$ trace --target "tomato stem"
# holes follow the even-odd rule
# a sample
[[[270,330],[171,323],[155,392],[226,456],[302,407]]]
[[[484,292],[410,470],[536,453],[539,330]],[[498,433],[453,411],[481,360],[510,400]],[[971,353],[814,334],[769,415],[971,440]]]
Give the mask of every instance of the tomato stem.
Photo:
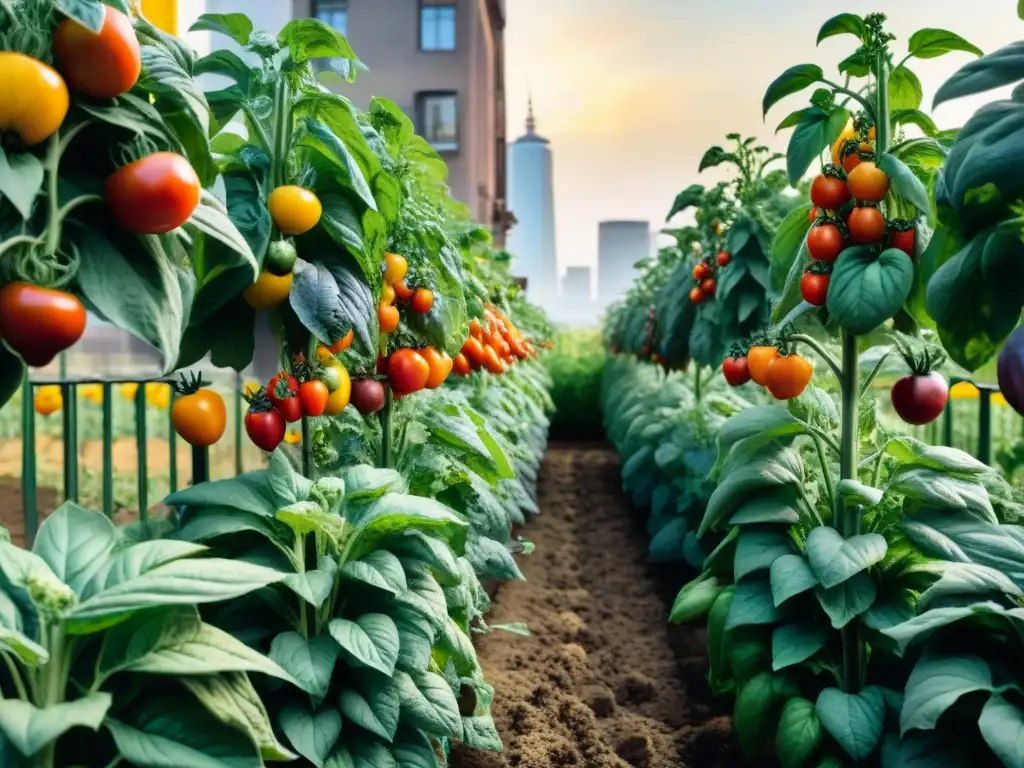
[[[842,332],[842,388],[840,480],[856,480],[858,467],[860,383],[857,336],[847,331]],[[849,693],[856,693],[860,688],[862,676],[863,653],[858,622],[855,620],[843,628],[841,635],[843,650],[843,689]],[[837,493],[834,502],[834,519],[837,530],[845,539],[859,534],[861,522],[859,505],[845,505],[841,495]]]

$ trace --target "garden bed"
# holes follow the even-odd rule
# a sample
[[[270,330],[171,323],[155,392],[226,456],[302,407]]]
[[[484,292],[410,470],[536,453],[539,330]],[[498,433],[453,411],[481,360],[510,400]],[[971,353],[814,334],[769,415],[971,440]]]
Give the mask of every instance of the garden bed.
[[[672,767],[691,765],[713,768],[741,763],[731,732],[727,700],[712,701],[706,681],[704,629],[668,626],[667,590],[660,583],[660,576],[645,561],[647,542],[621,491],[617,454],[602,445],[553,445],[544,460],[539,485],[540,516],[524,532],[537,546],[534,554],[519,561],[528,581],[505,583],[499,591],[488,619],[492,625],[526,623],[532,635],[523,638],[498,630],[481,638],[477,648],[486,677],[497,689],[492,712],[506,748],[501,755],[459,750],[453,757],[454,768],[551,768]]]

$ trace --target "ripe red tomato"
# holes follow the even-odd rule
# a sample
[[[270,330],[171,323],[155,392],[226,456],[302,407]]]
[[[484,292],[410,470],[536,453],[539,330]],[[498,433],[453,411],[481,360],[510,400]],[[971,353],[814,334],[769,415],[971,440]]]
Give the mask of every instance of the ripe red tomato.
[[[861,142],[855,150],[849,152],[843,157],[842,164],[844,170],[848,175],[855,168],[862,163],[861,154],[872,156],[873,148],[869,143]]]
[[[722,251],[717,254],[716,260],[720,268],[728,265],[731,261],[731,257],[730,253],[726,251]]]
[[[284,438],[286,430],[286,425],[283,417],[277,410],[261,408],[253,405],[246,415],[245,420],[246,431],[251,441],[262,450],[268,452],[274,451]]]
[[[385,405],[385,392],[383,384],[377,379],[359,379],[352,382],[351,397],[351,402],[361,414],[366,415],[379,411]]]
[[[387,372],[388,378],[395,393],[408,394],[424,389],[430,377],[430,365],[418,351],[407,348],[396,350],[388,360]]]
[[[695,304],[698,304],[703,301],[704,297],[704,293],[699,286],[696,286],[691,289],[689,296],[690,301]]]
[[[716,290],[716,280],[708,278],[701,283],[701,289],[704,295],[708,297],[714,297]]]
[[[823,274],[813,273],[808,271],[803,274],[800,285],[802,298],[813,306],[824,306],[826,302],[827,293],[830,277],[828,274]]]
[[[454,373],[460,376],[465,376],[470,374],[472,370],[468,358],[460,351],[455,357],[453,361],[453,369]]]
[[[70,18],[65,18],[57,27],[53,40],[54,54],[58,67],[69,87],[75,92],[98,99],[110,99],[128,91],[135,85],[141,72],[141,51],[130,19],[123,12],[104,4],[104,21],[98,34]]]
[[[746,356],[735,358],[730,356],[724,360],[722,366],[723,373],[726,380],[729,385],[734,387],[739,386],[749,381],[751,377]]]
[[[814,205],[810,210],[808,214],[808,221],[813,224],[817,220],[819,213],[819,209]]]
[[[434,301],[434,295],[431,290],[424,288],[415,289],[412,299],[411,305],[414,312],[418,314],[425,314],[429,312],[433,305]]]
[[[809,231],[807,237],[807,250],[812,259],[828,263],[834,262],[843,249],[843,237],[838,227],[831,223],[824,223],[813,226]]]
[[[299,385],[299,398],[303,414],[310,417],[314,417],[322,415],[327,406],[330,393],[326,383],[320,380],[305,381]]]
[[[395,293],[397,300],[402,301],[408,301],[413,298],[415,291],[408,286],[404,279],[395,283],[392,287]]]
[[[711,272],[710,266],[704,262],[700,262],[694,266],[692,272],[693,279],[700,281],[710,276]]]
[[[886,227],[884,216],[876,207],[854,207],[847,222],[852,242],[860,244],[871,244],[879,242],[884,236]]]
[[[949,395],[949,387],[945,377],[934,371],[926,375],[909,375],[897,380],[891,391],[891,401],[896,412],[907,424],[922,425],[930,423],[939,417],[945,409]]]
[[[777,356],[772,360],[767,369],[765,384],[769,391],[776,399],[784,400],[796,397],[803,392],[810,381],[813,373],[813,367],[811,363],[796,353],[785,356]]]
[[[187,221],[198,204],[201,196],[201,186],[196,173],[185,157],[172,152],[157,152],[122,167],[111,174],[105,182],[104,197],[111,214],[125,229],[138,234],[162,234],[175,229]]]
[[[267,398],[276,410],[280,412],[287,422],[295,422],[302,418],[302,404],[299,398],[299,389],[297,380],[280,372],[271,379],[267,387]]]
[[[62,291],[44,288],[22,282],[7,283],[0,292],[0,338],[30,366],[41,367],[50,363],[58,353],[75,344],[83,335],[86,324],[86,312],[83,304],[77,297]]]
[[[909,256],[913,258],[915,246],[915,229],[911,229],[903,231],[896,231],[890,230],[889,235],[889,247],[901,250]]]
[[[864,161],[855,167],[850,173],[848,179],[848,186],[850,194],[857,200],[871,202],[879,202],[884,199],[888,191],[890,182],[887,174],[870,161]]]
[[[811,185],[810,194],[812,203],[819,208],[829,210],[836,210],[843,206],[849,199],[851,193],[844,181],[836,177],[823,174],[816,176]]]

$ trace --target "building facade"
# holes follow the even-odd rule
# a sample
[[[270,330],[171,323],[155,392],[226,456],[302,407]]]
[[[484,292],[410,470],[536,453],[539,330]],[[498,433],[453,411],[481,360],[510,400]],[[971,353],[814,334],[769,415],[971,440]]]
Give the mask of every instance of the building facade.
[[[527,293],[531,299],[547,310],[553,309],[558,299],[558,271],[556,245],[552,154],[548,140],[537,134],[536,123],[531,103],[529,108],[525,134],[509,147],[509,199],[516,218],[516,226],[509,234],[508,249],[514,258],[513,272],[527,281]]]
[[[636,276],[635,263],[648,257],[651,251],[651,235],[649,221],[606,221],[599,224],[598,263],[598,302],[602,310],[626,292]]]

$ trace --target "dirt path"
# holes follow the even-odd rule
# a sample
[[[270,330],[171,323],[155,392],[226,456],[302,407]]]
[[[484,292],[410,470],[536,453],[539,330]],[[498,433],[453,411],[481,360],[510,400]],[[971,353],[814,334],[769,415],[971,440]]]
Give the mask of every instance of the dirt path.
[[[552,446],[543,464],[539,490],[541,514],[523,533],[536,544],[536,553],[520,561],[528,581],[503,584],[488,620],[493,624],[526,622],[533,636],[521,637],[498,631],[483,637],[477,646],[488,680],[497,688],[493,711],[506,748],[501,756],[460,750],[452,757],[453,768],[681,768],[715,768],[740,764],[720,702],[711,703],[705,679],[703,630],[668,628],[666,595],[645,562],[646,538],[628,512],[620,487],[617,455],[602,448]]]

